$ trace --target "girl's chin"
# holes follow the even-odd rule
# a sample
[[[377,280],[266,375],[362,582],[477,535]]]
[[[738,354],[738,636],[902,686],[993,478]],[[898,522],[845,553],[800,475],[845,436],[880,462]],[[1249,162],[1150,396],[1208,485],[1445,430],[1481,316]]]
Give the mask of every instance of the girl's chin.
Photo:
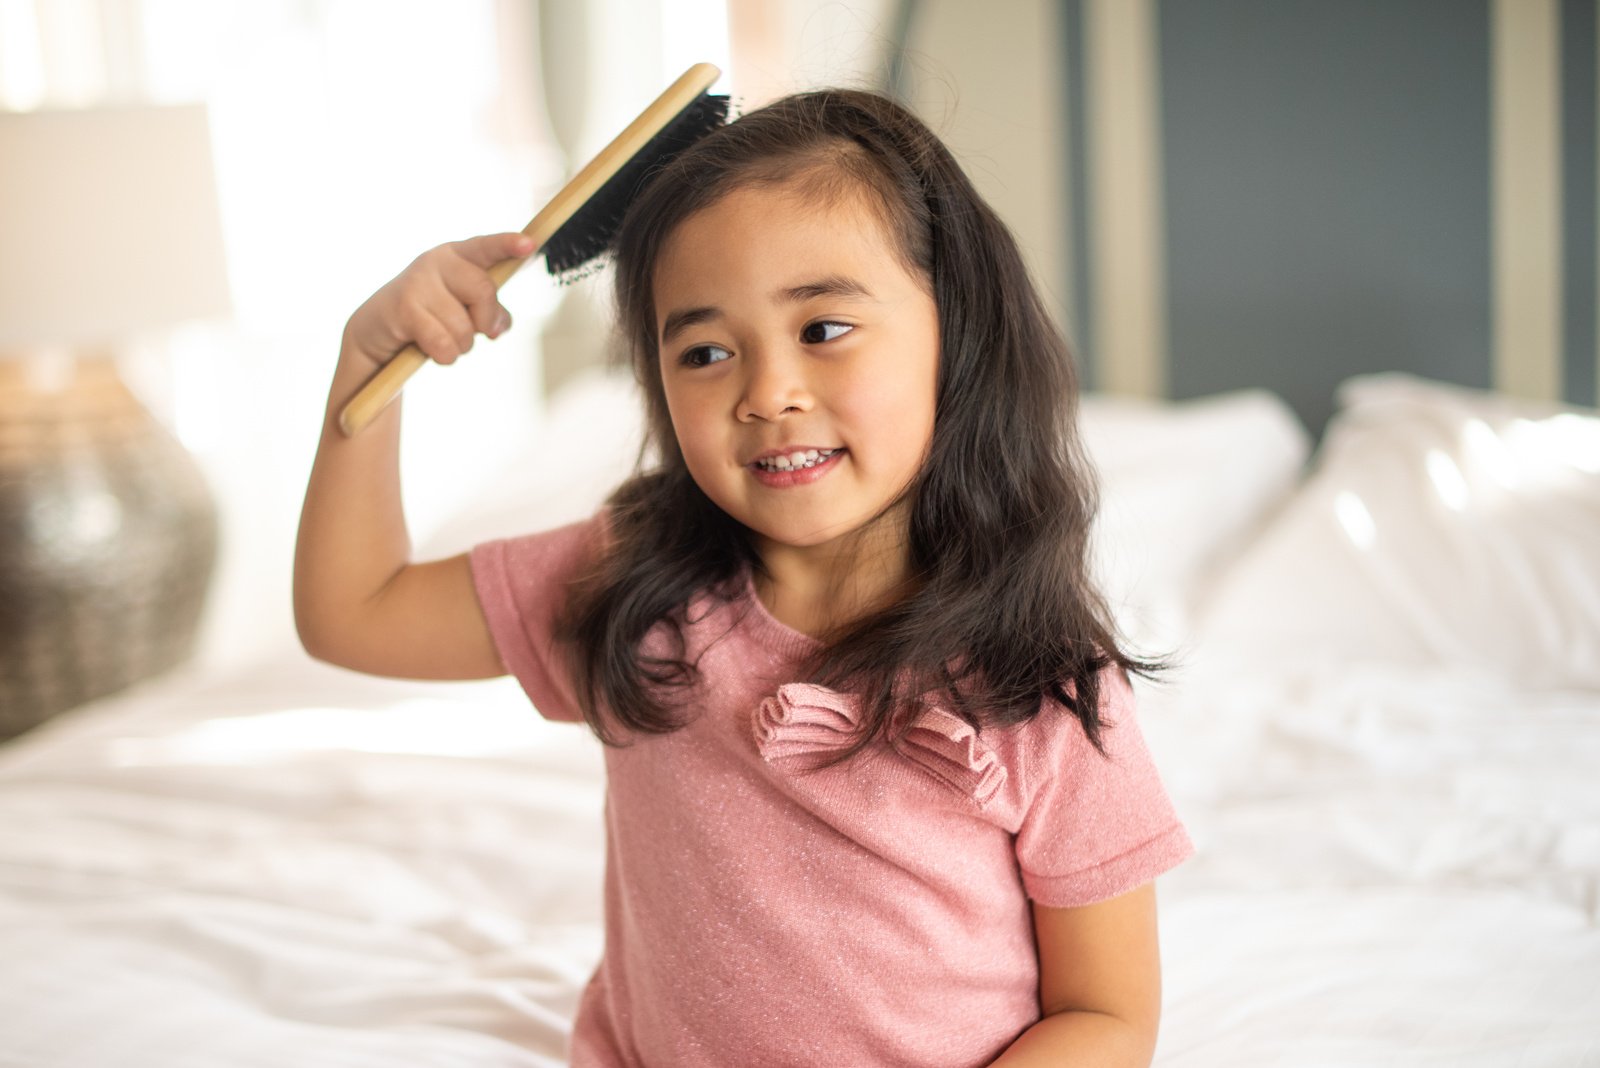
[[[896,509],[875,518],[871,515],[841,519],[824,526],[806,523],[800,520],[760,522],[759,526],[744,523],[753,535],[753,546],[764,560],[774,554],[790,556],[820,554],[833,558],[846,554],[869,552],[873,546],[885,544],[880,536],[886,536],[896,529],[896,520],[903,518],[903,510]],[[890,539],[888,543],[897,546],[903,545],[903,536]]]

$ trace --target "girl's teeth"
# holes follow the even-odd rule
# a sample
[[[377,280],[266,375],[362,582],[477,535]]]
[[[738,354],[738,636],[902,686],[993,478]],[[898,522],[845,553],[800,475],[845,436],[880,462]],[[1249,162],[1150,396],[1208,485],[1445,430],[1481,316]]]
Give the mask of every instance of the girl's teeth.
[[[767,460],[761,461],[760,465],[770,470],[787,471],[812,467],[834,454],[838,450],[822,450],[810,449],[773,457]]]

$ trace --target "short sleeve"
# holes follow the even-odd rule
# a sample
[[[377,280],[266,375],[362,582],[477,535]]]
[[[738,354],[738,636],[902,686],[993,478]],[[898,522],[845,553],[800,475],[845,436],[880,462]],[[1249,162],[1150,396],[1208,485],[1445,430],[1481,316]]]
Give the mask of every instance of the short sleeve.
[[[1045,709],[1055,720],[1042,728],[1029,761],[1029,778],[1035,780],[1016,838],[1016,852],[1025,891],[1032,900],[1047,907],[1077,907],[1118,896],[1179,865],[1194,849],[1162,784],[1138,725],[1132,690],[1120,670],[1110,668],[1101,675],[1104,757],[1095,749],[1074,717],[1052,704]]]
[[[568,585],[598,546],[602,528],[600,516],[585,521],[535,534],[483,543],[471,549],[469,557],[475,590],[503,665],[517,679],[541,716],[551,720],[579,722],[583,718],[564,651],[558,648],[554,633],[555,622],[566,601]]]

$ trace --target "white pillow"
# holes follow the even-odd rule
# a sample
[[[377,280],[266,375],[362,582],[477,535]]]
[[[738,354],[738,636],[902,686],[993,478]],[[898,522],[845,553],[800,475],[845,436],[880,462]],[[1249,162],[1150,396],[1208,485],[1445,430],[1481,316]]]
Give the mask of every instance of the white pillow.
[[[1191,615],[1218,569],[1238,554],[1294,489],[1310,453],[1310,437],[1284,400],[1264,390],[1247,390],[1178,402],[1149,401],[1085,394],[1080,409],[1080,429],[1101,481],[1101,505],[1092,541],[1094,570],[1131,645],[1146,653],[1170,653],[1185,643],[1191,628]]]
[[[419,558],[435,558],[462,552],[483,541],[546,530],[591,516],[633,469],[643,436],[643,405],[632,377],[624,373],[593,369],[566,383],[550,400],[531,447],[504,461],[491,495],[460,512],[434,532],[419,549]]]
[[[1299,660],[1448,666],[1514,681],[1520,686],[1600,688],[1600,411],[1528,402],[1398,374],[1351,378],[1339,390],[1339,409],[1328,427],[1312,478],[1216,590],[1200,616],[1201,639],[1209,654],[1237,664]]]

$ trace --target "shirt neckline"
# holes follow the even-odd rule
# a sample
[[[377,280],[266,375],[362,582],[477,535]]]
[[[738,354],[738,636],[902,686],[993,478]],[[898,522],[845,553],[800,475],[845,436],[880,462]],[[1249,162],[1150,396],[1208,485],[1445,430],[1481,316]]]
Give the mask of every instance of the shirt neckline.
[[[743,582],[743,595],[746,602],[746,619],[754,637],[783,655],[797,659],[812,655],[823,647],[823,643],[818,639],[792,627],[773,616],[761,600],[755,588],[753,568],[747,565],[744,569]]]

